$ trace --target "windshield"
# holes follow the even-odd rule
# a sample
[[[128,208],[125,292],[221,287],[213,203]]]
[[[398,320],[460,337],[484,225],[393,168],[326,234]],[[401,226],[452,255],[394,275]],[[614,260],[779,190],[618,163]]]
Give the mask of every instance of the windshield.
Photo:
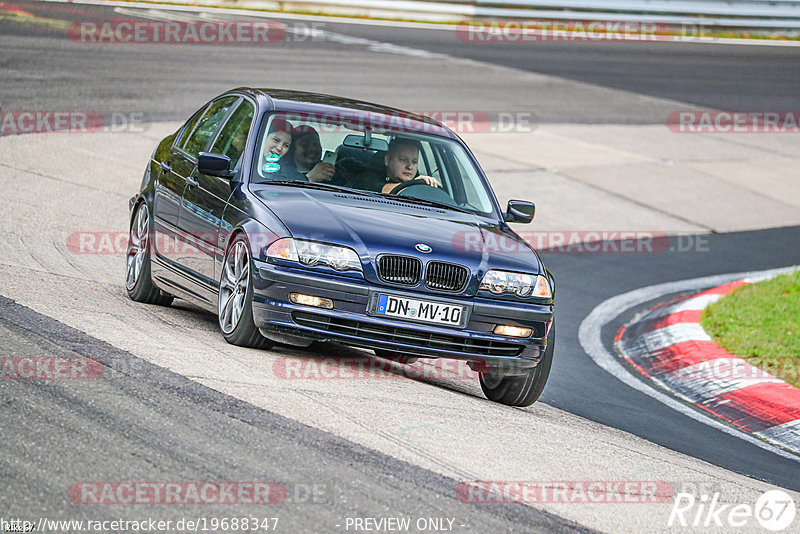
[[[492,194],[465,150],[460,144],[450,139],[427,133],[418,127],[412,132],[395,124],[391,127],[376,127],[375,122],[361,123],[352,116],[338,117],[333,114],[323,115],[277,113],[270,116],[259,134],[252,182],[291,185],[302,182],[325,184],[346,190],[362,191],[391,196],[410,202],[419,202],[488,215],[494,212]]]

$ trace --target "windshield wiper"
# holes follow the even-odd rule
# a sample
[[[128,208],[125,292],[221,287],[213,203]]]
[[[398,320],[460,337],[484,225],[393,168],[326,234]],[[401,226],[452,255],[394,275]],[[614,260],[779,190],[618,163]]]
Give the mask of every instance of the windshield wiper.
[[[357,196],[381,197],[390,196],[367,190],[358,189],[326,183],[316,182],[293,181],[279,180],[273,180],[275,181],[262,182],[260,183],[271,184],[275,184],[317,189],[344,193]],[[397,197],[403,199],[407,199],[410,197]]]
[[[380,196],[399,201],[422,204],[424,205],[457,211],[465,213],[473,213],[473,211],[457,206],[452,205],[447,203],[434,201],[415,197],[391,194],[381,194]]]
[[[407,196],[380,193],[319,182],[313,182],[282,180],[271,180],[266,182],[259,182],[259,184],[273,184],[316,189],[345,193],[357,195],[388,198],[394,200],[405,202],[421,204],[433,207],[448,209],[465,213],[474,213],[473,211],[457,206],[441,202]]]
[[[347,187],[330,184],[329,183],[313,182],[282,180],[272,180],[265,182],[261,182],[258,184],[272,184],[285,185],[297,187],[311,188],[331,191],[352,193],[356,192],[360,192]]]

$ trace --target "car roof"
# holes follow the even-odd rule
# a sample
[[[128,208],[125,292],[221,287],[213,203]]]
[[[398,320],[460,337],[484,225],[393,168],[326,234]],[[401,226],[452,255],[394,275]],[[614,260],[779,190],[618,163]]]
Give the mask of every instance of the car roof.
[[[452,138],[457,137],[451,130],[437,121],[427,116],[378,104],[328,94],[269,88],[255,88],[241,87],[231,92],[241,92],[249,94],[255,98],[265,100],[272,110],[276,111],[305,113],[323,116],[327,114],[355,113],[363,123],[392,127],[394,125],[405,130],[422,132]]]

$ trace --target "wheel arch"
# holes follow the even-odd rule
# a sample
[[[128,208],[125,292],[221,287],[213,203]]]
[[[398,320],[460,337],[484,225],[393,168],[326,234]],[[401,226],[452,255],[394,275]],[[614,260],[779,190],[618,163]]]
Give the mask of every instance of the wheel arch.
[[[278,239],[284,236],[269,229],[264,224],[253,218],[248,218],[243,220],[230,231],[225,248],[225,253],[227,253],[231,245],[239,235],[244,234],[249,243],[251,256],[255,259],[261,257],[261,251]]]

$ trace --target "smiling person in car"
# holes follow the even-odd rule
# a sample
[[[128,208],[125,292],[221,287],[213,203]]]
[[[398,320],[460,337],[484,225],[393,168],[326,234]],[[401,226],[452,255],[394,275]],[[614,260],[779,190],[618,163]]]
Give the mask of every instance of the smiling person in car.
[[[276,118],[271,122],[267,138],[265,142],[264,153],[265,158],[270,155],[278,156],[279,159],[288,152],[292,143],[292,137],[293,127],[289,122],[281,118]]]
[[[292,158],[290,162],[298,172],[306,176],[309,181],[316,182],[328,181],[333,175],[336,169],[333,164],[321,161],[322,155],[322,148],[318,132],[312,126],[302,125],[295,129],[293,137]]]
[[[409,138],[395,138],[389,144],[388,151],[384,158],[385,172],[381,173],[370,171],[363,173],[357,177],[354,183],[354,187],[375,192],[389,193],[401,183],[416,179],[422,180],[428,185],[434,187],[441,187],[441,183],[434,177],[423,175],[417,176],[420,146],[419,142]]]

